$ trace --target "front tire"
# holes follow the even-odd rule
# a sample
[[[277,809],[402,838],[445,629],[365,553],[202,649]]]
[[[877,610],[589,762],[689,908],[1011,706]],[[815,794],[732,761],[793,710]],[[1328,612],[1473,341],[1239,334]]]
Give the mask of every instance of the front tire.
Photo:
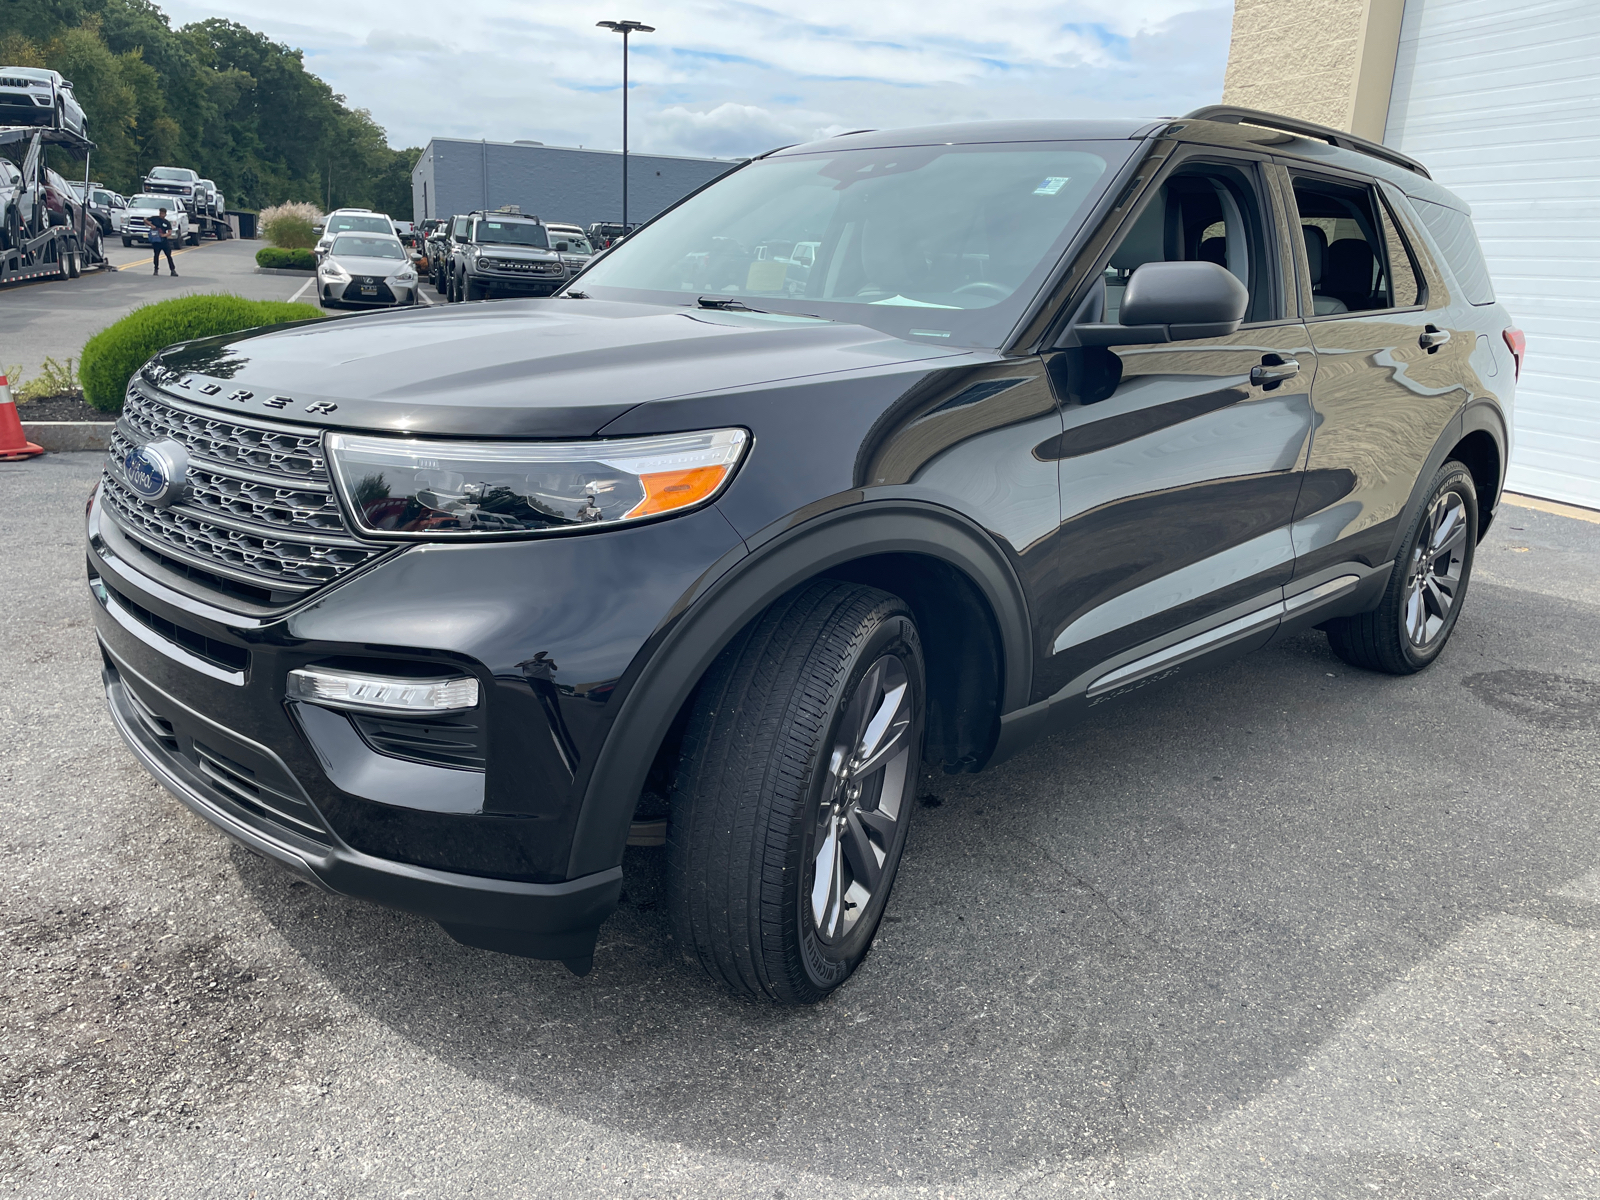
[[[1458,621],[1470,578],[1480,528],[1476,484],[1467,466],[1451,460],[1434,477],[1421,510],[1414,520],[1378,607],[1369,612],[1336,619],[1324,626],[1334,653],[1353,666],[1402,676],[1423,670],[1438,657]]]
[[[703,680],[688,724],[673,788],[667,851],[672,922],[684,955],[735,991],[789,1005],[819,1002],[846,980],[866,956],[883,914],[905,844],[921,757],[925,701],[925,663],[914,619],[902,599],[868,586],[821,579],[781,598],[725,650]]]
[[[477,301],[487,298],[487,287],[477,283],[469,276],[464,276],[464,300],[469,301]]]

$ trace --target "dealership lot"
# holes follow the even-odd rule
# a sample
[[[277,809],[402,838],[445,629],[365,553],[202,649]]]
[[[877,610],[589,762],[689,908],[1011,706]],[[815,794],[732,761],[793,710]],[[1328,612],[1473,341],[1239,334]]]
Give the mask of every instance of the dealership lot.
[[[675,960],[658,897],[658,850],[630,850],[628,893],[588,976],[460,947],[428,923],[318,893],[229,843],[158,788],[122,747],[103,709],[79,543],[82,505],[99,470],[96,455],[57,455],[0,468],[8,586],[0,651],[4,899],[0,1015],[0,1176],[17,1195],[819,1196],[1576,1196],[1596,1190],[1595,1122],[1600,1115],[1600,880],[1593,829],[1600,814],[1600,525],[1506,505],[1480,556],[1472,594],[1456,637],[1432,671],[1402,680],[1357,673],[1332,657],[1320,635],[1298,637],[1217,672],[1172,680],[981,777],[929,777],[885,930],[863,969],[825,1005],[789,1012],[732,1001]]]
[[[203,242],[197,247],[186,247],[173,251],[178,278],[168,275],[164,258],[161,276],[151,276],[149,247],[124,248],[115,239],[108,241],[107,252],[117,271],[91,272],[76,280],[56,280],[13,286],[0,290],[0,369],[21,364],[25,378],[36,373],[46,357],[77,359],[87,338],[142,304],[188,294],[224,292],[258,300],[288,300],[300,293],[308,279],[256,274],[254,255],[263,243],[249,241]],[[299,298],[315,303],[314,284]]]

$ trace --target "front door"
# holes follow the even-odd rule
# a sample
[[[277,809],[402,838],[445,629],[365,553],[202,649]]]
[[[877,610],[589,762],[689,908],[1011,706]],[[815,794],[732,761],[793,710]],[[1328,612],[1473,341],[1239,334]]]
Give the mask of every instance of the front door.
[[[1150,261],[1208,260],[1227,267],[1251,293],[1245,324],[1234,334],[1177,342],[1064,350],[1050,361],[1063,407],[1064,432],[1054,445],[1063,508],[1047,610],[1043,615],[1036,699],[1111,695],[1119,672],[1135,686],[1150,654],[1217,633],[1218,644],[1245,650],[1270,638],[1295,556],[1289,530],[1312,424],[1309,391],[1317,362],[1305,327],[1284,297],[1293,295],[1282,210],[1274,205],[1262,164],[1246,160],[1190,160],[1179,164],[1153,193],[1110,255],[1103,277],[1104,313],[1086,319],[1116,323],[1121,292],[1135,268]]]

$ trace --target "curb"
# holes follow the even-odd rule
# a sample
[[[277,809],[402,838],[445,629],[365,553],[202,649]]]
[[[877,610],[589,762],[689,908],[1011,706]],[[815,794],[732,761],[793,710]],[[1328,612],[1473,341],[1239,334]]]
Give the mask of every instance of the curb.
[[[109,448],[111,434],[117,424],[113,421],[107,422],[23,422],[25,437],[47,451],[65,452],[70,451],[104,451]]]
[[[284,276],[299,278],[313,278],[316,274],[315,269],[307,270],[300,270],[276,268],[265,268],[257,266],[254,270],[254,274]]]

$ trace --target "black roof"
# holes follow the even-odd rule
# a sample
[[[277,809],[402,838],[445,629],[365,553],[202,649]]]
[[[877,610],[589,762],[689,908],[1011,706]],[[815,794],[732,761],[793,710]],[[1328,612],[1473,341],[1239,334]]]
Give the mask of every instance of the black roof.
[[[1171,119],[1088,118],[1084,119],[1027,119],[969,122],[894,129],[862,131],[792,146],[771,152],[772,157],[850,149],[926,145],[1095,140],[1120,140],[1145,136],[1165,126]]]

